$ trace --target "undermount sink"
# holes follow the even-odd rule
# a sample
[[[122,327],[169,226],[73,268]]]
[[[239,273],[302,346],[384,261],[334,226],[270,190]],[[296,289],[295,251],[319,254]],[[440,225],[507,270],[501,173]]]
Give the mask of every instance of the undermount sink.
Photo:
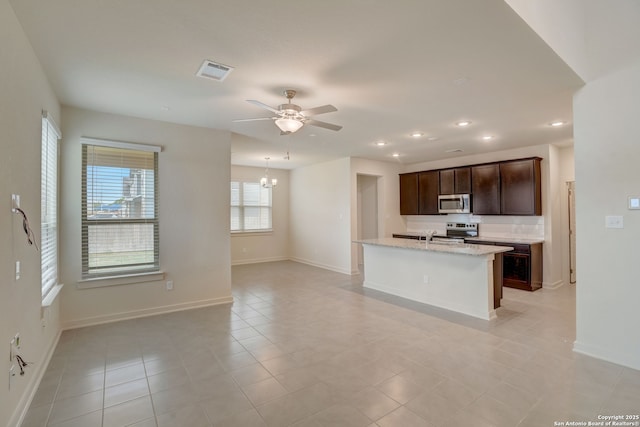
[[[428,244],[435,244],[453,246],[457,246],[464,245],[464,240],[456,239],[442,239],[436,238],[431,240]]]

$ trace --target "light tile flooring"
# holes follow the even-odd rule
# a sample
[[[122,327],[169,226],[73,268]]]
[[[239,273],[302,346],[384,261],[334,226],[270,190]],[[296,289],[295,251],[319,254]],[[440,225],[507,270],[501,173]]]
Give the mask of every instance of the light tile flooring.
[[[542,290],[532,293],[507,288],[497,321],[484,322],[363,289],[359,279],[289,261],[233,267],[234,304],[193,310],[67,331],[63,335],[22,426],[72,427],[115,426],[159,427],[240,426],[481,426],[554,426],[554,421],[596,421],[598,415],[640,414],[640,372],[572,353],[575,327],[575,287],[568,285],[554,291]]]

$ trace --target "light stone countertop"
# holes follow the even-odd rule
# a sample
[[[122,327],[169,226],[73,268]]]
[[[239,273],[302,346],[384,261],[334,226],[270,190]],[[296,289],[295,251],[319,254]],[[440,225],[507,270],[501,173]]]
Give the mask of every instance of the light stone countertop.
[[[504,246],[482,245],[462,243],[456,244],[452,244],[433,242],[426,243],[423,241],[419,241],[411,239],[395,238],[380,238],[376,239],[367,239],[353,241],[356,243],[416,250],[445,253],[465,255],[480,256],[489,255],[513,250],[513,247]]]
[[[498,237],[481,236],[477,237],[465,237],[466,240],[481,241],[501,243],[528,244],[535,244],[544,242],[544,238],[533,238],[509,237]],[[424,233],[416,232],[403,232],[401,233],[393,233],[396,234],[420,237],[424,236]],[[439,235],[446,235],[442,231]]]
[[[545,239],[541,238],[524,238],[502,237],[487,237],[481,236],[479,237],[470,237],[464,239],[475,241],[481,241],[501,243],[527,244],[531,245],[532,244],[543,243]]]

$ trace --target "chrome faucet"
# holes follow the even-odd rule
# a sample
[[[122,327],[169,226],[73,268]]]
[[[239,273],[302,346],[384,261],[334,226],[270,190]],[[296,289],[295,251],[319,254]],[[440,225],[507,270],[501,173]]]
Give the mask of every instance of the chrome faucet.
[[[425,236],[425,244],[428,244],[432,239],[436,232],[435,230],[425,230],[424,234]]]

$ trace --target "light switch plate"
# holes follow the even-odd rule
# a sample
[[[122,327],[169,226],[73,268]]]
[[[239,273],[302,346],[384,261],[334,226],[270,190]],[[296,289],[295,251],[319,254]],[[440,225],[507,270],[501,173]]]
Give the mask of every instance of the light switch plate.
[[[614,215],[610,215],[605,217],[605,227],[608,228],[615,228],[620,229],[624,228],[623,223],[623,216]]]
[[[640,197],[636,196],[630,196],[628,199],[628,209],[632,210],[636,210],[640,209]]]

